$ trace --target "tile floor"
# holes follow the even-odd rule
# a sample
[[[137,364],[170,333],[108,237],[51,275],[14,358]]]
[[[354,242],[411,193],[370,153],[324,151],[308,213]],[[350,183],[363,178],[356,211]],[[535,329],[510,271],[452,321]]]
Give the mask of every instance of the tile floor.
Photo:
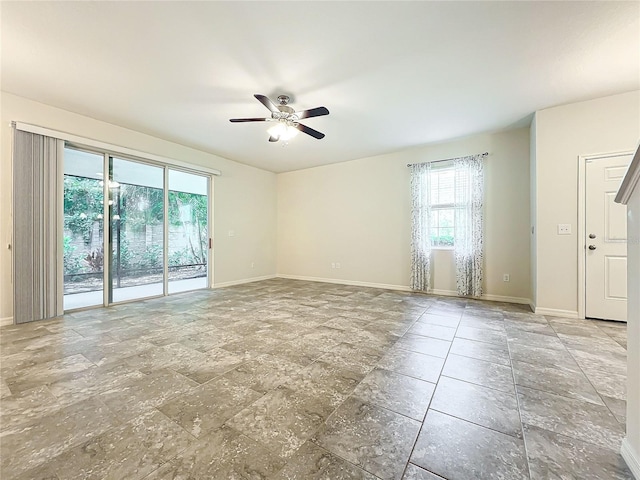
[[[67,315],[57,320],[0,329],[0,415],[1,475],[2,479],[377,479],[632,479],[618,452],[625,430],[626,328],[624,324],[535,316],[522,306],[319,283],[276,279],[217,290],[192,293]]]

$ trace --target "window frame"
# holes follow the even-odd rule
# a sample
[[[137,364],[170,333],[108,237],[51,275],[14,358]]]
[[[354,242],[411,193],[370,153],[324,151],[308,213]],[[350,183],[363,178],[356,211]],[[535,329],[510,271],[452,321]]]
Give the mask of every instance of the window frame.
[[[429,220],[429,237],[431,241],[431,250],[454,250],[455,246],[455,209],[455,177],[454,175],[453,184],[453,188],[454,202],[442,203],[431,203],[431,198],[428,199],[431,213],[431,217]],[[453,240],[453,245],[446,245],[434,244],[432,232],[434,228],[439,232],[443,228],[451,228],[453,232],[452,236]],[[441,227],[439,221],[435,227],[432,222],[433,218],[433,212],[438,211],[436,212],[447,210],[452,211],[454,216],[453,225],[450,227]],[[428,174],[432,177],[428,180],[431,187],[428,195],[431,197],[433,186],[433,175],[445,171],[455,172],[454,168],[454,164],[451,160],[437,165],[432,165],[431,170]],[[438,192],[440,189],[440,185],[438,185]]]

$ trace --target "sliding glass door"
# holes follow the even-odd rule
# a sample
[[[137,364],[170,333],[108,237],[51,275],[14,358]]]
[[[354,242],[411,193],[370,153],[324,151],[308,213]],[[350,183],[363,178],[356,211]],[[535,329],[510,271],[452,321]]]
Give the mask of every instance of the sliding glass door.
[[[64,310],[109,304],[209,287],[208,270],[210,247],[209,224],[210,176],[171,168],[142,161],[85,151],[66,147],[64,161]]]
[[[168,173],[169,228],[168,243],[168,292],[173,293],[207,287],[207,271],[209,247],[208,218],[208,177],[170,169]]]
[[[103,283],[104,271],[103,264],[104,204],[103,171],[104,155],[65,148],[64,157],[64,229],[63,248],[64,300],[63,305],[65,310],[103,304]]]
[[[109,157],[109,216],[110,220],[109,239],[110,290],[109,303],[160,295],[164,294],[164,168],[118,158]]]

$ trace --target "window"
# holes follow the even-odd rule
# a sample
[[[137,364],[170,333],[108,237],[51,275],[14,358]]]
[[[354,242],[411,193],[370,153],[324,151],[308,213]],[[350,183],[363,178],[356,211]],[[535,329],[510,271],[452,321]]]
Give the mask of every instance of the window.
[[[428,163],[411,164],[411,211],[412,219],[411,246],[412,250],[411,257],[412,266],[411,289],[421,291],[431,291],[431,248],[453,249],[456,268],[456,285],[457,293],[462,296],[480,296],[482,292],[483,264],[483,210],[484,180],[483,159],[488,153]]]
[[[429,199],[431,210],[431,215],[429,221],[429,231],[432,247],[439,248],[449,248],[454,246],[455,240],[455,173],[453,163],[432,169],[430,175],[430,182]]]

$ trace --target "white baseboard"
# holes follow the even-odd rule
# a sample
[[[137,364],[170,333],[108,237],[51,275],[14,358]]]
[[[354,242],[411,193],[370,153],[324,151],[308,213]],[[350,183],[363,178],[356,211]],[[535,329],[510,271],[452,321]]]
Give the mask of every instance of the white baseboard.
[[[469,297],[475,299],[491,301],[519,304],[527,305],[531,305],[531,300],[527,298],[506,296],[489,294],[483,294],[482,296],[476,297]],[[452,290],[447,290],[433,289],[430,293],[435,295],[448,296],[458,296],[457,292]]]
[[[277,277],[280,278],[297,280],[318,282],[336,284],[367,287],[403,291],[411,291],[410,287],[402,285],[384,284],[337,279],[333,279],[317,277],[311,277],[292,275],[278,274]]]
[[[457,292],[452,290],[434,289],[432,289],[429,293],[434,295],[449,296],[457,296]]]
[[[265,275],[267,276],[256,277],[226,282],[219,283],[215,283],[212,288],[215,289],[238,285],[271,279],[276,278],[276,275]]]
[[[632,447],[629,443],[627,438],[625,437],[622,442],[620,452],[627,465],[636,479],[636,480],[640,480],[640,457],[636,451]]]
[[[408,286],[404,285],[386,284],[366,282],[316,277],[311,277],[292,275],[278,274],[277,277],[281,278],[308,281],[313,281],[327,283],[367,287],[410,292],[413,290]],[[485,300],[530,305],[530,300],[525,298],[494,295],[489,294],[477,298],[481,300]],[[456,291],[446,290],[433,290],[428,294],[447,296],[458,296]]]
[[[4,326],[13,325],[13,317],[2,317],[4,318],[0,318],[0,326]]]
[[[574,311],[557,309],[542,308],[534,306],[534,313],[541,315],[545,315],[552,316],[568,318],[579,318],[578,311]]]

